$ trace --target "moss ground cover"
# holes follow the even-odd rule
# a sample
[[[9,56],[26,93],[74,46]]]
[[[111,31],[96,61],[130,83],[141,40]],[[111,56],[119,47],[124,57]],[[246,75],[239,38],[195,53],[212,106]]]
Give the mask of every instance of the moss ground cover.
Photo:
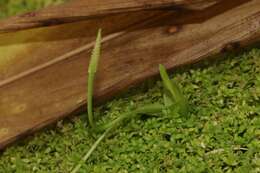
[[[191,109],[191,115],[185,116],[166,117],[168,116],[152,117],[142,116],[140,120],[132,119],[125,127],[121,127],[113,134],[103,141],[86,163],[82,165],[81,172],[110,173],[118,172],[122,173],[129,172],[151,173],[172,172],[260,172],[260,49],[256,47],[241,53],[225,55],[221,60],[214,62],[204,62],[202,66],[194,66],[174,72],[174,78],[182,87],[182,91],[187,98]],[[57,125],[44,130],[10,147],[0,154],[0,173],[19,172],[36,172],[43,173],[47,172],[64,173],[71,171],[85,153],[95,141],[98,136],[93,136],[86,126],[86,115],[80,115],[58,122]],[[160,80],[145,83],[94,109],[96,115],[100,116],[101,122],[109,122],[128,110],[132,109],[133,105],[139,106],[148,103],[162,103],[162,84]],[[1,8],[3,8],[0,0]]]
[[[48,5],[57,4],[67,0],[0,0],[0,18],[2,18],[8,16],[33,10],[36,10]]]

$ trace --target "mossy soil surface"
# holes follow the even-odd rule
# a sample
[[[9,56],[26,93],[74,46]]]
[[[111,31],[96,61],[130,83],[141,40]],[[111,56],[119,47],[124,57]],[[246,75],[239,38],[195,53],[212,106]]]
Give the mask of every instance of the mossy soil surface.
[[[65,0],[0,0],[0,18],[1,18],[13,15],[20,13],[27,12],[32,10],[36,10],[41,8],[45,6],[62,3],[63,1],[67,1]]]
[[[81,172],[110,173],[118,172],[122,173],[131,172],[149,173],[174,172],[239,172],[243,173],[250,172],[255,173],[260,172],[260,49],[256,47],[238,54],[226,55],[216,62],[204,62],[202,66],[192,66],[183,70],[179,70],[173,75],[182,87],[182,91],[188,99],[192,111],[189,116],[176,116],[168,117],[162,116],[150,118],[143,116],[140,120],[134,119],[124,126],[118,129],[98,147],[91,157],[82,167]],[[59,173],[67,173],[77,164],[83,155],[95,141],[96,136],[92,136],[86,126],[86,115],[80,115],[58,122],[56,126],[46,129],[6,149],[0,156],[0,173],[20,172],[25,173],[35,172],[44,173],[48,172]],[[133,104],[140,105],[146,103],[162,101],[162,85],[160,80],[146,83],[96,108],[94,113],[103,121],[109,121],[130,109]],[[10,5],[11,9],[15,7],[19,10],[25,7],[28,1],[19,1],[14,7]],[[5,8],[1,3],[10,1],[1,0],[0,7],[6,10],[0,16],[5,16],[10,9],[8,4]],[[32,0],[32,5],[36,2]]]

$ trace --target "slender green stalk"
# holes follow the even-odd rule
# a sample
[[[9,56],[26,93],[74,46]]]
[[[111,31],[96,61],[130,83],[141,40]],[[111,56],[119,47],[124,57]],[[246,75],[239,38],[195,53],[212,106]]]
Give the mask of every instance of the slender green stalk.
[[[84,156],[78,164],[72,171],[71,173],[77,173],[81,167],[84,162],[86,162],[91,155],[103,139],[105,138],[112,128],[110,128],[106,130],[98,139],[92,146]]]
[[[155,104],[157,103],[153,104],[145,105],[130,112],[125,113],[123,114],[119,117],[113,121],[107,124],[103,125],[102,126],[97,128],[98,131],[102,131],[109,128],[114,128],[121,124],[125,120],[134,118],[139,115],[142,114],[147,114],[149,115],[159,113],[164,109],[164,106],[160,104]]]
[[[98,63],[101,51],[101,29],[99,29],[98,34],[97,36],[95,45],[93,50],[92,53],[90,60],[88,71],[88,90],[87,94],[88,94],[87,98],[88,110],[88,118],[90,126],[93,128],[95,125],[93,118],[93,90],[94,84],[95,74],[97,70]]]

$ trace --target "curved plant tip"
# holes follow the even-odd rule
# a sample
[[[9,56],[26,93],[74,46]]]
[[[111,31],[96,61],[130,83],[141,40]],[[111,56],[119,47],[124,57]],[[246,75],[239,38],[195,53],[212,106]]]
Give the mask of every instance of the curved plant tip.
[[[95,125],[93,118],[93,92],[94,84],[95,74],[97,70],[99,60],[101,52],[101,29],[99,29],[96,40],[94,48],[92,52],[88,69],[88,77],[87,100],[88,110],[87,108],[88,116],[88,120],[91,127],[93,128]]]
[[[166,91],[165,92],[165,101],[169,104],[171,101],[173,105],[174,105],[179,109],[179,113],[185,115],[183,114],[187,114],[189,111],[189,110],[186,98],[185,98],[178,85],[172,78],[172,80],[170,79],[166,69],[162,64],[159,64],[159,70],[160,74],[163,84],[164,87]],[[168,108],[169,105],[167,105]]]

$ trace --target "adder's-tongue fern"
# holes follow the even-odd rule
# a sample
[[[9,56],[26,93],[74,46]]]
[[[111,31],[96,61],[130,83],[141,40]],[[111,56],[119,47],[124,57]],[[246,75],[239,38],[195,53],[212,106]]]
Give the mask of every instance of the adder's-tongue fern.
[[[82,165],[91,155],[98,145],[109,133],[113,129],[114,129],[122,124],[127,120],[131,119],[143,114],[150,115],[159,114],[166,110],[168,110],[169,115],[172,109],[179,109],[177,113],[184,114],[188,113],[188,107],[187,102],[185,98],[181,92],[178,86],[174,81],[170,79],[164,66],[159,64],[159,69],[161,77],[163,82],[164,90],[164,104],[154,103],[143,105],[128,112],[124,113],[116,119],[111,122],[95,127],[95,123],[93,117],[93,110],[92,106],[93,106],[92,102],[93,98],[93,89],[95,76],[101,51],[101,30],[99,30],[96,41],[91,57],[88,72],[88,113],[88,117],[89,123],[93,131],[99,132],[103,132],[103,133],[92,146],[88,152],[84,156],[78,164],[72,171],[72,173],[76,173],[80,169]]]

